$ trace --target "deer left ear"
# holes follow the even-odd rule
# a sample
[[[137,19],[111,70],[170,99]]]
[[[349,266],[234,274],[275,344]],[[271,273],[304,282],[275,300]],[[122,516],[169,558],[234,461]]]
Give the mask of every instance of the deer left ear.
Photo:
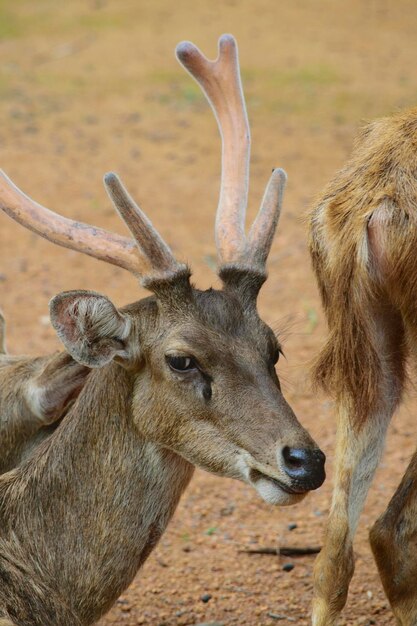
[[[57,295],[50,301],[50,314],[52,324],[67,350],[76,361],[89,367],[96,368],[101,367],[115,359],[128,362],[133,357],[130,340],[131,322],[130,317],[119,311],[108,298],[94,292],[86,291],[69,291]]]
[[[91,370],[87,367],[77,362],[67,353],[63,352],[52,356],[41,371],[31,380],[27,390],[26,397],[31,409],[41,420],[44,425],[51,424],[59,419],[78,396]]]

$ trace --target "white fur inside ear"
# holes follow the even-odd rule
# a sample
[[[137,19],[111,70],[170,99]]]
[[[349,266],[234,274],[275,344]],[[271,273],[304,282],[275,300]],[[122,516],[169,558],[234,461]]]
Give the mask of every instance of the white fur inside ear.
[[[131,320],[117,311],[113,304],[103,296],[91,298],[83,298],[75,300],[68,308],[67,313],[73,320],[79,335],[86,338],[91,337],[114,337],[122,340],[126,339],[129,334],[131,326]]]
[[[127,346],[132,324],[129,316],[122,313],[104,296],[91,292],[66,292],[55,297],[50,304],[51,322],[68,351],[76,361],[90,367],[101,367],[115,358],[129,359],[129,351]]]
[[[43,410],[42,401],[43,391],[39,387],[33,380],[28,380],[25,391],[25,395],[32,414],[39,419],[40,423],[42,420],[44,411]]]

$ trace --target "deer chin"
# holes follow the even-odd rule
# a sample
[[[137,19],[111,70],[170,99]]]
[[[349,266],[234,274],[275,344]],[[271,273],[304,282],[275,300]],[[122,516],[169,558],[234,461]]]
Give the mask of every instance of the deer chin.
[[[307,491],[299,492],[294,491],[288,486],[275,479],[257,471],[256,479],[250,481],[253,486],[264,501],[272,505],[281,506],[289,506],[298,503],[305,497],[308,492]]]
[[[244,474],[245,481],[254,487],[263,500],[270,504],[280,506],[287,506],[295,504],[299,502],[307,495],[308,491],[295,488],[285,482],[281,477],[279,469],[275,471],[257,462],[250,454],[243,452],[239,457],[238,466],[241,473]]]

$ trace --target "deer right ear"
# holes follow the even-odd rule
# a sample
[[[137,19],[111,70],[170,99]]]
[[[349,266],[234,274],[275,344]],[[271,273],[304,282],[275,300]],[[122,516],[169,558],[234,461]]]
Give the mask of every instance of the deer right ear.
[[[52,324],[66,349],[77,362],[92,368],[100,367],[115,359],[128,362],[133,357],[130,342],[131,321],[129,317],[117,310],[109,299],[97,293],[88,291],[69,291],[57,295],[50,301],[50,315]]]

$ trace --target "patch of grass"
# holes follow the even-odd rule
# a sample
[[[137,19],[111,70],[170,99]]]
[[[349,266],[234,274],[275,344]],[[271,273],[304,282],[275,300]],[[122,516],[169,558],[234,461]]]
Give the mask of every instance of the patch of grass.
[[[19,20],[16,15],[6,9],[2,1],[0,4],[0,41],[2,40],[14,38],[18,37],[21,33],[21,25]]]
[[[200,88],[189,76],[182,76],[176,72],[164,70],[152,71],[147,76],[147,82],[151,85],[153,85],[151,99],[165,105],[172,105],[178,108],[185,108],[199,104],[205,101],[205,97]]]
[[[332,67],[322,64],[315,65],[301,67],[290,73],[290,78],[291,82],[303,85],[331,85],[340,81],[340,75]]]
[[[96,11],[82,15],[79,15],[77,19],[73,23],[78,26],[91,30],[99,31],[105,29],[126,28],[132,21],[129,15],[120,13],[109,13],[95,10]]]
[[[191,83],[191,84],[184,86],[180,89],[179,94],[180,98],[184,103],[193,104],[204,99],[204,97],[198,85]]]
[[[320,86],[337,84],[342,78],[339,72],[334,68],[325,64],[315,64],[298,67],[291,70],[278,68],[253,70],[247,69],[242,69],[242,79],[244,83],[250,83],[256,81],[266,86],[273,87],[312,86]]]
[[[58,5],[52,0],[0,0],[0,40],[16,38],[38,34],[46,35],[59,33],[67,35],[73,33],[78,35],[86,31],[101,31],[107,29],[127,28],[132,22],[131,16],[127,11],[117,10],[117,2],[113,6],[113,10],[87,7],[71,11],[70,6]]]
[[[316,309],[310,306],[309,305],[306,309],[307,320],[308,320],[306,331],[309,334],[313,333],[313,332],[317,326],[318,322],[318,315]]]

